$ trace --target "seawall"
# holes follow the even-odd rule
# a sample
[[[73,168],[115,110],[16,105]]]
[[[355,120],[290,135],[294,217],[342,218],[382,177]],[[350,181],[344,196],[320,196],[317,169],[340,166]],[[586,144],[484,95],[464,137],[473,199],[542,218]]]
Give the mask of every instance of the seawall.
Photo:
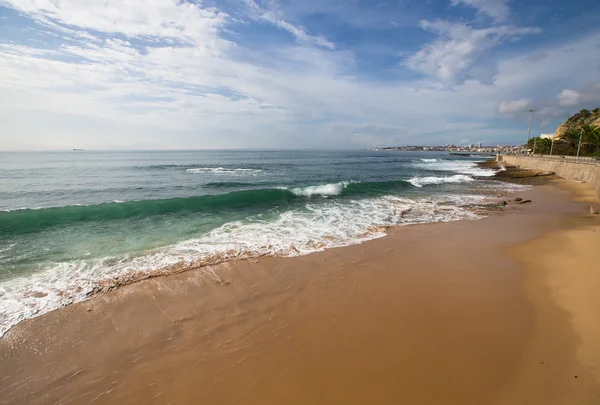
[[[519,166],[528,169],[547,171],[551,171],[562,177],[567,179],[589,183],[594,187],[599,198],[600,196],[600,162],[596,163],[589,161],[565,161],[565,159],[558,157],[533,157],[513,155],[498,155],[497,160],[505,162],[510,165]]]

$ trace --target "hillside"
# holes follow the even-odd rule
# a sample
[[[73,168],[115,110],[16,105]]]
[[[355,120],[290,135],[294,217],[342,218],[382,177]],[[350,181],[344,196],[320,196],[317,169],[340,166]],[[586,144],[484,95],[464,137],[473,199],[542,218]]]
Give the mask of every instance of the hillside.
[[[528,139],[528,148],[535,154],[550,154],[568,156],[578,155],[581,156],[600,156],[600,106],[592,110],[583,109],[570,117],[557,128],[554,135],[554,139],[536,137]]]
[[[579,130],[582,126],[587,125],[591,125],[596,127],[600,127],[600,107],[591,111],[586,109],[584,109],[575,114],[570,117],[558,127],[555,133],[555,138],[562,138],[569,129],[574,130]]]

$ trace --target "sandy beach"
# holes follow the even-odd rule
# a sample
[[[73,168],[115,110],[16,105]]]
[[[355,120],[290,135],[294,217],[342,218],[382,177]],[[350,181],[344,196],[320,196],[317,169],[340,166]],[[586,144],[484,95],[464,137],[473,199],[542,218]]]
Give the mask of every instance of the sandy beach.
[[[504,211],[481,220],[391,228],[387,237],[356,245],[293,258],[274,257],[236,262],[143,281],[19,324],[0,339],[0,404],[425,404],[600,404],[600,330],[598,321],[600,278],[600,216],[589,214],[589,205],[598,201],[585,185],[558,181],[516,195],[533,203],[508,205]]]
[[[317,0],[0,0],[0,405],[600,405],[600,1],[456,0],[417,1]]]

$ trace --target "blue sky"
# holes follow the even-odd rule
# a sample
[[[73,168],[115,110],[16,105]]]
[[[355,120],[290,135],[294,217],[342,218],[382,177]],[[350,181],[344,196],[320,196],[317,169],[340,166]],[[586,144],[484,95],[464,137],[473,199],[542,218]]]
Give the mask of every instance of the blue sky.
[[[356,0],[220,0],[192,1],[160,0],[0,0],[0,149],[125,148],[362,148],[390,145],[468,143],[501,144],[523,142],[527,135],[528,109],[536,109],[532,134],[551,132],[570,112],[600,106],[600,5],[597,1],[417,0],[374,1]]]

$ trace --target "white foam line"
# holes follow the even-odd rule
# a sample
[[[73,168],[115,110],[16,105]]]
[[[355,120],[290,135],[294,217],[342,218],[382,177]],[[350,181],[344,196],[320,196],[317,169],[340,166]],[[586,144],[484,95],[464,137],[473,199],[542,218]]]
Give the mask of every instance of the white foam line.
[[[314,195],[331,196],[337,195],[341,194],[344,189],[351,183],[349,182],[339,182],[341,183],[323,184],[325,185],[310,186],[298,188],[293,188],[289,190],[294,194],[300,196],[310,196]]]
[[[414,200],[392,196],[383,197],[341,202],[333,200],[323,203],[306,205],[304,209],[283,212],[275,220],[267,221],[258,216],[246,220],[227,223],[200,237],[149,252],[137,257],[129,256],[83,260],[48,265],[44,270],[25,276],[18,277],[0,282],[0,336],[16,323],[79,301],[85,300],[101,281],[164,268],[176,264],[210,260],[217,257],[223,260],[254,257],[266,255],[291,256],[303,255],[328,248],[350,245],[385,236],[385,227],[417,223],[438,222],[480,218],[459,205],[480,201],[478,196],[468,196],[421,199]],[[325,186],[319,191],[336,192],[341,183],[333,187]]]
[[[414,165],[419,168],[428,170],[447,171],[474,176],[485,177],[491,177],[497,172],[494,170],[477,167],[476,162],[470,161],[451,161],[445,160],[443,161],[420,163],[415,163]]]
[[[411,184],[417,187],[422,187],[425,185],[435,185],[451,183],[457,183],[470,182],[475,180],[473,178],[465,175],[458,174],[458,175],[442,177],[429,176],[425,177],[415,177],[408,180]]]
[[[259,173],[263,171],[259,169],[241,168],[235,168],[231,169],[220,167],[211,168],[207,167],[199,167],[197,168],[190,168],[186,170],[186,172],[199,174],[200,173],[226,174]]]

